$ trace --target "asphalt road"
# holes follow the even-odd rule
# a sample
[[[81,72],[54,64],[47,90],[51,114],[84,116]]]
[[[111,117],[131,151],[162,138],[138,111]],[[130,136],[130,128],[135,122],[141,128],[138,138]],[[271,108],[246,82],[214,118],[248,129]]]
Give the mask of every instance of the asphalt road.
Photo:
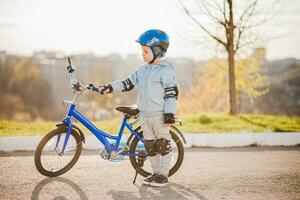
[[[156,200],[175,199],[199,199],[203,200],[212,199],[254,199],[300,199],[300,147],[258,147],[236,148],[195,148],[186,150],[184,162],[180,170],[173,176],[169,178],[170,184],[164,188],[155,188],[141,185],[143,178],[139,176],[135,185],[132,182],[134,176],[134,172],[128,160],[117,163],[112,163],[101,159],[96,152],[83,152],[79,160],[76,164],[70,171],[58,178],[47,178],[41,175],[36,171],[33,160],[32,152],[19,152],[10,154],[0,153],[0,199],[44,199],[42,200],[51,199],[59,200],[70,199],[74,200],[79,199],[85,200],[88,199],[128,199],[132,200],[139,199],[152,199]]]

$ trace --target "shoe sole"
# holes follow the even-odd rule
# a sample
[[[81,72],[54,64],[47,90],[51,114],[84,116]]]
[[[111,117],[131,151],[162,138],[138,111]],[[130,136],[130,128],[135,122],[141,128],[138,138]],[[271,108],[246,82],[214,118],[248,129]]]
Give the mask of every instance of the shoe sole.
[[[150,183],[150,186],[159,187],[163,187],[167,185],[169,183],[162,183],[164,184],[160,183],[152,183],[154,182]]]
[[[143,181],[143,185],[151,185],[151,183],[146,181]]]

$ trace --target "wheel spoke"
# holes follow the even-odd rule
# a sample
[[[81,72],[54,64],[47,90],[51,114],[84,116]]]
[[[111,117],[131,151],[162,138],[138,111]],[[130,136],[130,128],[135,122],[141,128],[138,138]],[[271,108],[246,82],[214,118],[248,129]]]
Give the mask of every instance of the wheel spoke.
[[[182,163],[184,155],[183,143],[182,141],[174,131],[170,130],[170,133],[172,137],[171,143],[172,153],[169,176],[173,175],[180,167]],[[138,154],[138,153],[141,149],[145,150],[143,146],[143,148],[140,147],[144,145],[135,137],[131,143],[129,152]],[[139,173],[144,176],[146,176],[152,173],[152,169],[151,164],[148,157],[144,163],[144,165],[141,169]],[[137,156],[131,156],[130,159],[131,163],[135,169],[137,166]]]
[[[78,159],[81,152],[82,146],[81,140],[79,135],[72,132],[70,136],[66,147],[64,153],[62,151],[64,143],[66,136],[65,129],[59,128],[52,131],[45,136],[38,146],[35,155],[35,163],[38,170],[41,174],[48,176],[55,176],[63,174],[67,171],[75,164]]]

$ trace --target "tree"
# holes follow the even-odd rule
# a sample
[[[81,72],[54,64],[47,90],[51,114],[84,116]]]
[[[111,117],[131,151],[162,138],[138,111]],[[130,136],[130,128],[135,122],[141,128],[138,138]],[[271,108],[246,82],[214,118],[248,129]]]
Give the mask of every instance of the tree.
[[[41,74],[40,70],[31,58],[17,57],[12,57],[8,56],[4,62],[0,62],[0,83],[2,87],[0,87],[0,97],[1,101],[0,108],[0,119],[12,119],[29,120],[41,118],[45,119],[49,119],[55,114],[52,95],[51,88],[48,82]]]
[[[226,60],[214,58],[207,61],[204,65],[198,66],[198,71],[195,72],[193,87],[192,86],[187,96],[180,97],[178,109],[179,113],[204,112],[225,112],[228,107],[228,93],[226,92],[226,85],[228,85],[227,70]],[[237,68],[236,73],[236,90],[238,94],[246,94],[249,98],[251,102],[256,97],[265,94],[267,90],[265,89],[266,77],[260,74],[260,65],[261,59],[254,54],[246,58],[238,60],[236,63]]]
[[[235,57],[238,51],[243,47],[257,41],[257,37],[251,31],[256,27],[265,23],[269,16],[265,15],[258,17],[258,13],[263,13],[264,9],[258,8],[258,0],[247,1],[247,5],[237,11],[237,6],[233,0],[225,0],[218,2],[214,0],[196,0],[192,7],[187,7],[183,2],[179,0],[180,7],[189,19],[191,19],[197,27],[219,45],[226,51],[227,57],[229,80],[229,92],[230,114],[233,115],[237,114],[236,86],[235,73]],[[203,14],[209,18],[211,23],[213,23],[217,31],[212,31],[210,27],[204,25],[204,23],[199,16],[199,13]]]
[[[178,103],[178,112],[182,114],[186,113],[205,112],[225,112],[227,107],[227,103],[226,99],[228,98],[228,93],[226,93],[226,87],[224,83],[225,82],[224,78],[225,72],[223,66],[223,64],[219,65],[222,61],[215,59],[211,59],[204,64],[205,65],[198,66],[194,73],[193,81],[193,85],[188,92],[187,95],[182,95],[179,97],[180,101]]]

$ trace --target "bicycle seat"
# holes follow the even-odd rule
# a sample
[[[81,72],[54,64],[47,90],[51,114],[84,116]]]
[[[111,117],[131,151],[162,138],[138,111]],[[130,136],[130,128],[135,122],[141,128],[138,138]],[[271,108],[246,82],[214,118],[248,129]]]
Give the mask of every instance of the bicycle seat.
[[[137,105],[133,105],[129,106],[118,106],[115,108],[116,110],[124,113],[125,114],[129,114],[127,115],[133,116],[137,115],[139,112],[138,107],[137,109]]]

